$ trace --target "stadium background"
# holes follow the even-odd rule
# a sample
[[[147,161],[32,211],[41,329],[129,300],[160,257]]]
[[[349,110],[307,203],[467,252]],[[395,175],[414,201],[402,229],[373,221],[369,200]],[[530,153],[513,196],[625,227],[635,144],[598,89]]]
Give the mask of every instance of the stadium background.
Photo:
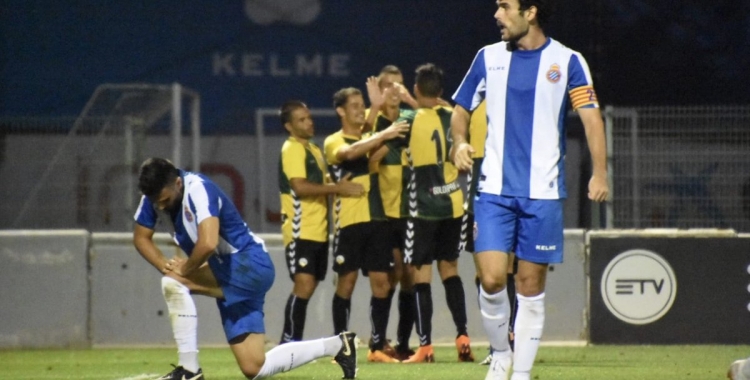
[[[203,133],[251,134],[252,108],[277,106],[289,97],[303,98],[313,107],[330,107],[332,92],[344,86],[361,86],[386,63],[396,64],[404,70],[407,84],[412,84],[413,70],[420,63],[433,62],[446,69],[446,92],[454,91],[479,47],[498,40],[498,31],[492,16],[496,5],[490,0],[331,1],[321,0],[278,1],[236,0],[208,4],[195,0],[182,1],[178,7],[171,1],[158,0],[142,3],[104,3],[7,0],[0,7],[1,69],[0,108],[3,116],[76,116],[98,84],[140,82],[169,83],[177,81],[200,92],[203,100]],[[639,0],[575,0],[559,4],[548,34],[585,55],[590,64],[601,103],[624,106],[655,105],[745,104],[750,100],[750,92],[743,90],[745,80],[750,78],[749,3],[724,0],[707,7],[699,0],[687,0],[674,3]],[[298,55],[310,60],[317,54],[322,58],[322,69],[298,73],[294,64]],[[249,55],[251,63],[243,73],[241,55]],[[245,12],[246,7],[260,10]]]
[[[495,7],[493,0],[396,1],[238,0],[209,3],[193,0],[176,3],[158,0],[143,3],[70,1],[66,2],[7,0],[0,5],[0,123],[0,229],[80,228],[90,231],[128,232],[132,207],[118,207],[137,195],[123,190],[120,182],[127,174],[110,175],[110,167],[122,164],[122,135],[106,143],[96,132],[68,134],[98,85],[106,83],[179,84],[200,94],[201,161],[209,167],[222,187],[242,192],[244,216],[255,231],[277,233],[275,183],[256,163],[267,162],[268,172],[276,172],[276,148],[285,135],[273,117],[266,117],[258,134],[257,110],[275,108],[290,97],[302,99],[315,109],[330,110],[332,92],[347,85],[360,87],[385,64],[396,64],[404,71],[407,87],[413,84],[413,69],[419,64],[432,61],[446,70],[446,95],[453,93],[479,47],[497,41],[498,32],[492,17]],[[664,180],[640,183],[658,204],[646,215],[615,227],[718,227],[750,232],[750,157],[750,113],[745,105],[750,103],[750,92],[745,89],[750,73],[750,3],[723,0],[706,7],[703,1],[655,2],[644,0],[577,0],[558,5],[548,33],[588,58],[601,104],[650,113],[661,121],[680,120],[654,125],[641,121],[653,139],[628,143],[657,152],[673,151],[677,156],[661,156],[664,166],[643,166],[640,175]],[[12,240],[4,234],[0,239],[4,259],[13,263],[4,269],[22,278],[71,253],[88,255],[63,262],[94,277],[118,276],[139,263],[131,258],[92,274],[90,253],[75,247],[68,251]],[[16,330],[0,332],[0,346],[67,344],[71,341],[104,344],[121,342],[92,334],[109,304],[96,304],[102,290],[85,281],[79,285],[89,325],[59,328],[76,334],[18,335]],[[568,178],[572,194],[582,194],[587,176],[586,150],[581,128],[571,125]],[[156,274],[138,266],[138,275],[119,277],[124,284],[139,283],[123,310],[136,310],[144,291],[150,295],[149,312],[160,306]],[[570,198],[566,207],[566,228],[587,228],[607,225],[583,197]],[[167,121],[150,126],[140,154],[172,155]],[[587,283],[575,275],[584,274],[585,256],[575,257],[574,268],[564,269],[570,289],[583,294],[570,303],[577,308],[586,293]],[[734,323],[748,323],[746,277],[744,270],[732,278],[743,297],[734,307]],[[583,313],[576,324],[559,338],[588,339]],[[318,139],[339,127],[333,117],[315,119]],[[632,186],[637,177],[625,175],[615,183],[615,194]],[[21,310],[5,310],[0,320],[26,322]],[[118,247],[109,251],[136,255],[120,235]],[[258,135],[270,136],[264,155],[258,152]],[[583,235],[576,231],[577,252],[584,256]],[[7,301],[35,295],[2,293]],[[234,188],[234,174],[241,176],[243,189]],[[155,312],[132,321],[163,318]],[[158,338],[168,343],[166,321]],[[92,178],[90,187],[79,187],[83,177]],[[63,316],[64,321],[77,320],[78,314]],[[684,215],[702,215],[686,223]],[[12,276],[2,276],[13,290]],[[276,284],[287,286],[281,275]],[[680,144],[663,145],[674,139]]]

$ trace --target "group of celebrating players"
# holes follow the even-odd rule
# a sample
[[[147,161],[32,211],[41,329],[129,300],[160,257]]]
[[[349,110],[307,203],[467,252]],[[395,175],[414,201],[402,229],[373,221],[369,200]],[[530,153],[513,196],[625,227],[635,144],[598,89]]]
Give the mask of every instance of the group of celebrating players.
[[[279,165],[279,179],[282,209],[282,228],[289,272],[295,284],[286,305],[284,328],[280,343],[302,339],[307,303],[319,282],[325,278],[329,254],[328,195],[333,193],[333,269],[337,277],[332,309],[334,333],[347,332],[352,293],[360,270],[369,277],[372,293],[369,318],[372,324],[368,360],[372,362],[433,362],[434,358],[431,342],[431,321],[433,310],[431,291],[432,264],[436,261],[457,333],[456,344],[459,361],[474,361],[468,336],[464,288],[457,269],[457,260],[462,247],[466,245],[468,220],[458,171],[449,158],[451,109],[441,97],[443,93],[443,71],[432,63],[417,67],[413,98],[404,86],[402,72],[394,65],[385,66],[377,77],[369,77],[366,84],[370,108],[365,110],[365,95],[357,88],[343,88],[333,95],[333,104],[341,123],[341,129],[327,137],[322,150],[313,143],[314,128],[309,109],[300,101],[288,101],[280,109],[281,121],[291,137],[283,144]],[[400,288],[398,299],[399,321],[395,346],[391,347],[385,338],[392,300],[397,284]],[[482,133],[486,133],[486,117],[477,112],[471,140],[483,141]],[[420,344],[416,352],[408,347],[412,326],[416,326]]]

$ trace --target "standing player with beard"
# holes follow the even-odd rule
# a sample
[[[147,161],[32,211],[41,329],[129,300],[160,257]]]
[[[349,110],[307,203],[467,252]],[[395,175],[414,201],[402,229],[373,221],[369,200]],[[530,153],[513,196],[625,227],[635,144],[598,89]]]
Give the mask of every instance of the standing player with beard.
[[[197,322],[194,308],[188,311],[183,301],[193,293],[216,298],[226,337],[240,369],[248,379],[262,378],[290,370],[318,358],[335,355],[336,360],[343,370],[344,378],[351,379],[356,376],[356,335],[347,331],[333,337],[280,345],[265,353],[265,335],[263,304],[275,277],[274,267],[262,240],[252,233],[231,201],[218,186],[203,175],[178,169],[170,162],[161,158],[149,158],[140,166],[138,186],[143,195],[135,215],[134,244],[139,253],[151,264],[163,273],[162,284],[179,353],[196,351]],[[167,260],[152,240],[159,219],[173,226],[173,239],[188,256],[188,260],[174,257]],[[203,380],[203,373],[200,368],[180,366],[161,378],[169,380]]]
[[[344,88],[334,93],[333,104],[342,124],[341,130],[327,137],[324,143],[324,152],[335,180],[350,176],[353,182],[363,185],[365,193],[362,197],[350,198],[336,196],[334,202],[334,260],[333,269],[338,275],[332,306],[334,331],[339,332],[348,330],[351,299],[360,269],[369,276],[372,295],[370,302],[370,317],[372,328],[368,361],[389,363],[398,361],[383,352],[390,308],[389,295],[390,290],[389,273],[394,265],[390,242],[382,237],[389,231],[379,191],[377,173],[371,170],[368,155],[387,141],[403,136],[408,127],[405,123],[395,123],[382,131],[369,136],[361,134],[365,120],[365,108],[362,92],[355,88]]]
[[[361,196],[364,191],[362,185],[350,182],[347,177],[334,184],[326,182],[327,174],[326,165],[320,148],[311,140],[314,134],[313,121],[308,107],[302,101],[288,101],[281,106],[280,113],[281,123],[291,136],[282,146],[279,164],[279,181],[282,216],[282,231],[289,272],[295,285],[287,301],[284,316],[284,326],[280,343],[302,341],[308,302],[319,282],[325,279],[328,263],[328,194],[336,194],[343,196]]]
[[[479,301],[485,329],[494,352],[486,379],[506,380],[513,365],[512,380],[529,380],[542,334],[546,277],[549,264],[562,262],[563,249],[563,218],[562,201],[566,196],[564,177],[564,122],[569,102],[578,113],[584,126],[593,163],[593,173],[588,190],[589,199],[598,202],[604,201],[608,194],[605,141],[603,123],[588,67],[581,55],[545,35],[543,28],[548,16],[545,0],[497,0],[496,20],[501,30],[502,42],[484,47],[479,51],[463,81],[453,97],[457,104],[451,122],[455,147],[453,160],[461,170],[471,170],[473,149],[466,139],[471,113],[483,99],[487,102],[488,132],[475,203],[476,234],[475,241],[475,261],[481,281]],[[510,306],[506,289],[506,276],[510,251],[515,251],[519,261],[517,277],[518,307],[515,330],[515,351],[511,352],[508,342]]]

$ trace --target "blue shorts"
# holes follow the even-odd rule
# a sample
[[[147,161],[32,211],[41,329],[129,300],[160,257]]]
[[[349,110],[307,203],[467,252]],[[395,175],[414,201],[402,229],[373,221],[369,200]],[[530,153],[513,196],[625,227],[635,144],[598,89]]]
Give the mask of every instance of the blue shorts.
[[[273,283],[275,275],[274,266],[268,253],[263,249],[261,245],[257,245],[249,250],[228,255],[213,255],[208,259],[211,269],[224,294],[224,299],[217,299],[217,305],[219,309],[225,333],[228,341],[246,333],[265,333],[263,308],[266,294]]]
[[[474,231],[475,249],[476,253],[487,251],[515,252],[519,259],[536,263],[561,263],[563,258],[563,200],[559,199],[554,200],[501,196],[485,193],[479,193],[475,198],[474,208],[475,216]]]

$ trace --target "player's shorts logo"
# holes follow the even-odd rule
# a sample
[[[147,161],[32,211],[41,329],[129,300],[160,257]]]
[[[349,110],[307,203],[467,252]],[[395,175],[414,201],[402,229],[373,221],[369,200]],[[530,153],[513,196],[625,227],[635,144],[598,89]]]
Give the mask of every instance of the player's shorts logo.
[[[633,249],[619,254],[610,261],[604,271],[601,282],[601,292],[605,305],[612,314],[619,319],[630,324],[641,325],[648,324],[656,321],[668,313],[676,297],[677,289],[677,283],[675,274],[668,262],[657,253],[643,249]]]
[[[301,258],[299,261],[299,265],[304,268],[305,267],[308,265],[308,260],[305,258]]]
[[[562,76],[562,74],[560,70],[560,66],[557,64],[553,64],[547,72],[546,77],[551,83],[555,83],[559,82]]]

